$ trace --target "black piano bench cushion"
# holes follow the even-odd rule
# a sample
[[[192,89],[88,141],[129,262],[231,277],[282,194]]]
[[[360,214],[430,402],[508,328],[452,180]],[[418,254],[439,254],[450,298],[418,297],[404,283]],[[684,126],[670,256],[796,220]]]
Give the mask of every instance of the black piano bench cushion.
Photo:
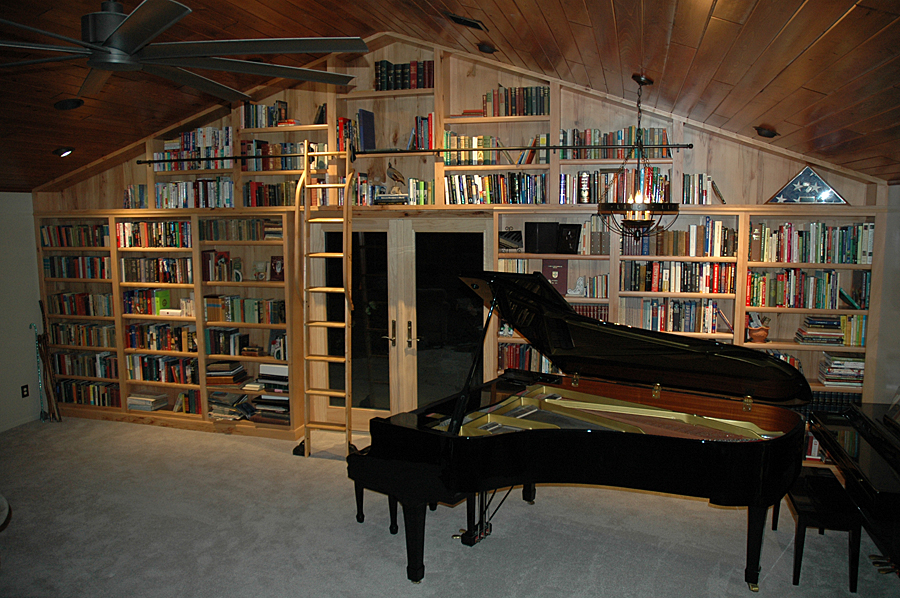
[[[785,497],[796,522],[793,567],[793,585],[799,585],[800,574],[806,530],[808,528],[818,528],[821,535],[826,530],[849,532],[849,592],[856,592],[857,588],[860,550],[861,518],[857,509],[848,496],[845,490],[829,468],[817,467],[803,467],[799,476]],[[776,530],[779,513],[779,503],[774,506],[772,528]]]

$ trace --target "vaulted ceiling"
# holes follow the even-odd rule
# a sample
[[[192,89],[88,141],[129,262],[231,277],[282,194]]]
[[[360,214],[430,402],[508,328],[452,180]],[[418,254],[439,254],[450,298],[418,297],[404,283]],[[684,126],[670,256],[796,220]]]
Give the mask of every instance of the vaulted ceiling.
[[[393,32],[475,54],[482,40],[498,48],[493,59],[630,100],[637,99],[632,74],[641,72],[656,82],[644,90],[644,105],[752,138],[884,180],[900,182],[900,0],[353,0],[180,0],[194,11],[155,39],[159,42],[218,39],[341,36],[367,36],[380,32]],[[52,106],[59,100],[75,97],[88,71],[84,59],[0,69],[0,191],[28,191],[223,101],[143,72],[114,73],[105,87],[76,110],[58,111]],[[78,39],[82,14],[100,11],[100,0],[0,0],[0,18]],[[248,90],[266,82],[257,77],[208,71],[201,74],[237,89]],[[64,45],[61,41],[0,23],[0,39]],[[35,51],[0,47],[0,65],[51,55]],[[250,57],[300,67],[320,55]],[[464,27],[446,18],[451,13],[482,22],[482,31]],[[756,136],[755,125],[771,127],[779,134],[769,141]],[[56,158],[51,151],[65,145],[77,150],[65,159]],[[124,0],[124,12],[131,12],[140,2]]]

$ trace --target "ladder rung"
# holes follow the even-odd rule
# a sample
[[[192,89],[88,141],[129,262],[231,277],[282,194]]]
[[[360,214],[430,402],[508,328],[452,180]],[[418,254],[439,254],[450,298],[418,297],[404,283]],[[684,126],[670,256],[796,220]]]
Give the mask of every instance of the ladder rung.
[[[309,152],[305,155],[312,156],[342,156],[346,154],[346,151],[325,151],[323,152]]]
[[[345,289],[342,287],[311,287],[306,289],[307,292],[314,293],[345,293]]]
[[[347,394],[341,390],[324,389],[310,388],[306,388],[306,395],[313,395],[333,397],[340,398],[344,398]]]
[[[304,358],[310,361],[326,362],[333,363],[345,363],[346,358],[342,356],[318,355],[311,354],[307,354]]]
[[[307,188],[312,189],[335,188],[341,188],[345,186],[345,183],[318,183],[316,184],[312,184],[306,185]]]
[[[334,431],[346,431],[346,426],[345,424],[330,422],[308,422],[305,426],[309,429],[327,430]]]
[[[306,326],[312,327],[335,328],[345,328],[345,322],[317,321],[312,321],[310,322],[306,322]]]
[[[307,221],[311,224],[334,223],[339,223],[344,222],[344,219],[339,217],[320,217],[318,218],[312,218]]]
[[[344,254],[340,252],[314,252],[309,254],[308,252],[307,257],[316,258],[343,258]]]

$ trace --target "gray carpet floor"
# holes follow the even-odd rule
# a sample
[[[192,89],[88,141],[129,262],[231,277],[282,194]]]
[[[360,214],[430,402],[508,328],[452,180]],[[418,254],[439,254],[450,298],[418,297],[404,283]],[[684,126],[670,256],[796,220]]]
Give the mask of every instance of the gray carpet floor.
[[[365,524],[356,523],[353,487],[346,474],[341,435],[315,432],[312,458],[292,456],[292,442],[69,418],[60,423],[31,423],[0,433],[0,490],[14,511],[9,527],[0,534],[0,598],[39,597],[383,597],[588,597],[753,597],[743,580],[746,533],[746,511],[713,507],[700,500],[607,488],[539,486],[535,505],[525,504],[516,489],[493,519],[493,535],[471,548],[450,537],[465,523],[465,505],[428,512],[425,559],[427,576],[419,585],[406,580],[404,533],[388,534],[387,500],[368,492]],[[815,597],[848,595],[847,534],[838,532],[808,533],[800,586],[791,585],[794,522],[787,508],[782,508],[777,532],[766,527],[759,596]],[[876,549],[864,533],[858,596],[900,596],[898,576],[879,574],[865,556]],[[360,448],[368,443],[366,436],[354,438]]]

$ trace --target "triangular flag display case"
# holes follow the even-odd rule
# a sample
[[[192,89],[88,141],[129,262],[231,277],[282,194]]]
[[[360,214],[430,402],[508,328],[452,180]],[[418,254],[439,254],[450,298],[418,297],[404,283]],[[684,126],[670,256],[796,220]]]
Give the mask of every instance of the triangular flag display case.
[[[807,166],[786,185],[770,199],[765,203],[772,204],[795,204],[804,203],[827,204],[847,204],[846,200],[817,174],[811,167]]]

